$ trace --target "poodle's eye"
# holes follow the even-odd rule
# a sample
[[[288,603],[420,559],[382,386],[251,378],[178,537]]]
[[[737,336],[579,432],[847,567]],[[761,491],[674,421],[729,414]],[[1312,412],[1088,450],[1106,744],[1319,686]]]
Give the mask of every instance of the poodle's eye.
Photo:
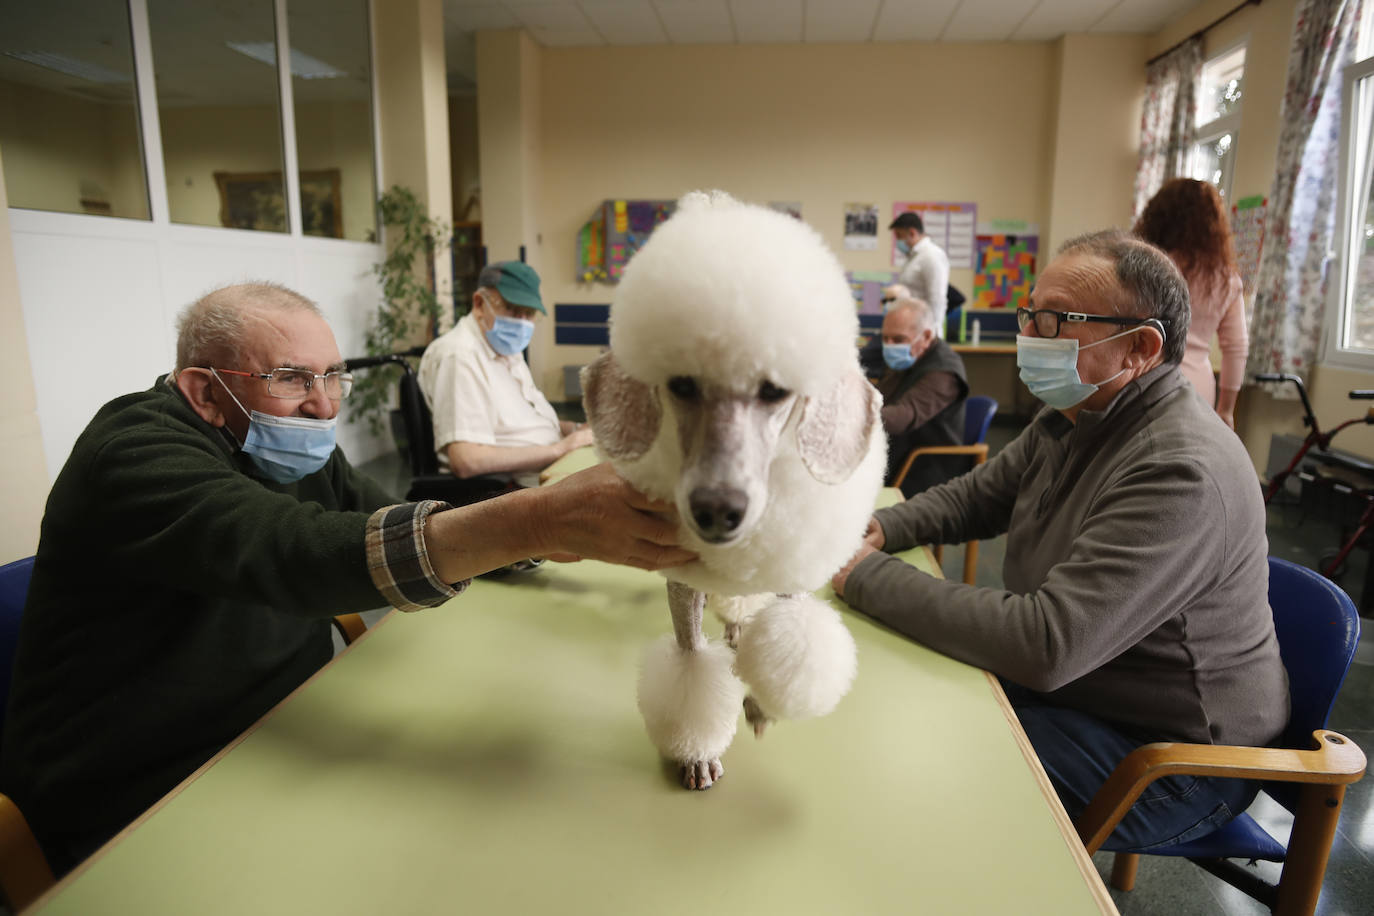
[[[668,380],[667,387],[672,394],[681,400],[692,400],[698,397],[700,392],[696,382],[693,378],[686,376],[675,376]]]
[[[758,390],[758,396],[760,400],[769,403],[777,402],[789,396],[791,392],[765,379],[761,384]]]

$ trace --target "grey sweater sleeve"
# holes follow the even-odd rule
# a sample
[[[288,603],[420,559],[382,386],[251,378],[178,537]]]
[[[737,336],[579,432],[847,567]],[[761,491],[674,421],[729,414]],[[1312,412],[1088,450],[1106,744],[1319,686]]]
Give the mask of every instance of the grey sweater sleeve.
[[[885,550],[895,552],[919,545],[961,543],[969,540],[994,537],[1006,532],[1031,443],[1029,426],[1027,431],[1006,446],[989,461],[942,485],[920,493],[904,502],[875,512],[875,517],[884,531]]]
[[[1098,495],[1074,537],[1069,557],[1051,567],[1040,586],[1026,595],[932,578],[886,554],[869,555],[852,571],[845,586],[845,598],[852,606],[943,653],[986,669],[1037,691],[1050,692],[1088,673],[1127,650],[1214,583],[1228,556],[1224,520],[1228,509],[1206,467],[1184,462],[1151,462],[1131,468]],[[1007,551],[1036,551],[1037,543],[1007,543]],[[931,529],[910,522],[901,531],[923,533]],[[1222,519],[1215,527],[1197,525],[1197,519]],[[889,511],[895,521],[906,517]],[[978,488],[967,485],[976,499]]]

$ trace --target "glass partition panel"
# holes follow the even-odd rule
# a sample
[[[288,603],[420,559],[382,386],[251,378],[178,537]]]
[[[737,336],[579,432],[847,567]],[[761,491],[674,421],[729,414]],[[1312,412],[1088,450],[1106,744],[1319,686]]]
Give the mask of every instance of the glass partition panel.
[[[42,3],[0,2],[0,148],[3,152],[4,182],[10,207],[146,219],[150,216],[141,144],[128,12],[125,0],[46,0]]]
[[[376,238],[376,187],[374,171],[371,80],[367,0],[289,0],[287,7],[293,90],[293,101],[299,168],[303,232],[308,235],[367,241]]]
[[[283,174],[275,21],[272,0],[147,0],[171,221],[179,223],[284,232],[288,230]]]

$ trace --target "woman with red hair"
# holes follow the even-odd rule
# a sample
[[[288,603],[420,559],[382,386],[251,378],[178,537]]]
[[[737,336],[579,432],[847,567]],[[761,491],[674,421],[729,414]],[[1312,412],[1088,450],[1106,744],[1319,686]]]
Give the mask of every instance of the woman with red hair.
[[[1164,250],[1179,267],[1188,284],[1191,303],[1191,319],[1181,372],[1228,425],[1234,427],[1234,410],[1248,354],[1248,341],[1241,280],[1238,272],[1228,214],[1217,190],[1208,182],[1176,177],[1165,183],[1144,208],[1134,228],[1134,234]],[[1209,361],[1213,336],[1217,336],[1222,357],[1219,390]]]

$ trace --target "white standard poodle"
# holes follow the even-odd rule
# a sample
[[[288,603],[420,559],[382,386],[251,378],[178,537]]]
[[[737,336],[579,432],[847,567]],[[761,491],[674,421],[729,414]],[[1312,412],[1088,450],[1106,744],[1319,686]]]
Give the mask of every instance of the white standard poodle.
[[[648,648],[637,696],[650,738],[664,756],[680,764],[684,787],[704,790],[723,774],[720,758],[733,739],[741,706],[757,735],[771,719],[827,715],[848,691],[856,671],[855,646],[837,611],[811,594],[853,555],[863,536],[885,468],[886,444],[880,421],[880,397],[859,371],[855,304],[839,263],[814,229],[788,215],[742,203],[721,192],[687,194],[629,263],[611,306],[611,350],[583,370],[584,405],[599,448],[625,478],[652,497],[674,502],[682,519],[681,541],[701,559],[665,572],[674,633]],[[726,624],[724,642],[707,639],[700,628],[707,601]]]

